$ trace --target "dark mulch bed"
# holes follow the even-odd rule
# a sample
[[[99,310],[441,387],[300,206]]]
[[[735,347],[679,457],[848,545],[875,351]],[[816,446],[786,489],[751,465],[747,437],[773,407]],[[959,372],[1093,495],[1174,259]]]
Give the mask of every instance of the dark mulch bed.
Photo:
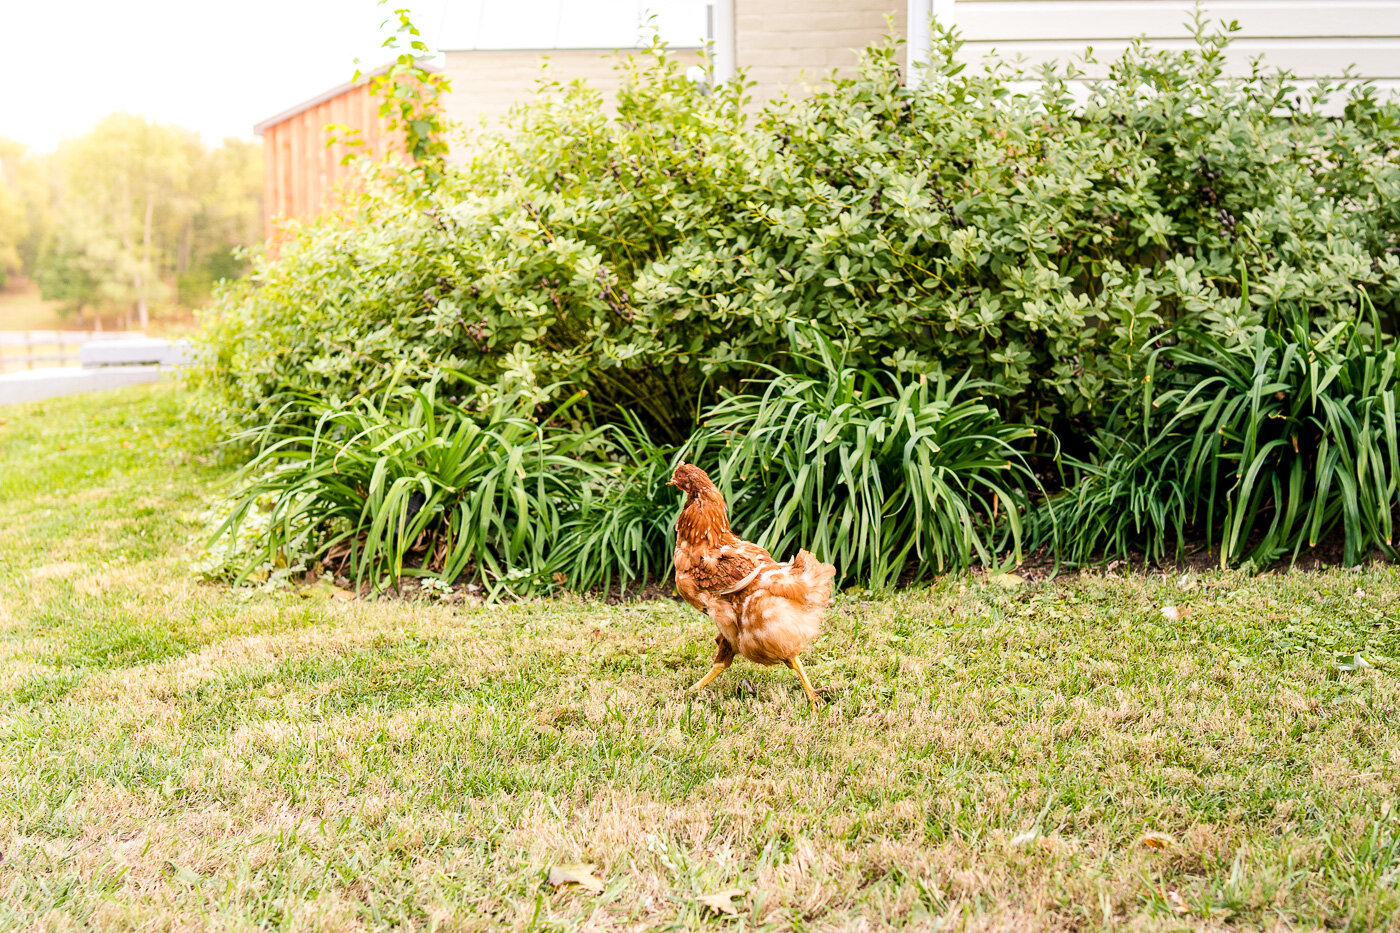
[[[1083,567],[1074,567],[1055,561],[1048,548],[1039,549],[1026,557],[1013,572],[1028,582],[1043,582],[1053,579],[1072,579],[1084,571],[1136,573],[1202,573],[1221,569],[1219,549],[1188,544],[1184,554],[1180,559],[1152,563],[1141,553],[1135,552],[1122,559],[1109,559]],[[1294,561],[1283,560],[1264,570],[1287,570],[1312,571],[1346,566],[1344,561],[1345,551],[1343,535],[1339,532],[1320,541],[1315,547],[1302,551]],[[1390,562],[1379,549],[1374,549],[1359,561],[1359,565]]]
[[[1131,553],[1125,558],[1114,558],[1078,567],[1056,562],[1048,548],[1042,548],[1026,556],[1012,571],[1025,583],[1038,584],[1073,581],[1083,573],[1204,573],[1221,568],[1219,550],[1189,543],[1181,559],[1157,563],[1148,561],[1142,553]],[[605,590],[598,588],[580,595],[598,599],[608,605],[661,600],[682,601],[670,579],[624,588],[615,583]],[[1300,553],[1296,561],[1282,561],[1267,570],[1290,570],[1310,571],[1344,566],[1344,537],[1338,532],[1325,538],[1316,546]],[[463,579],[454,588],[454,592],[444,598],[419,587],[416,579],[404,578],[396,590],[381,594],[381,598],[395,598],[407,600],[433,599],[448,602],[472,602],[483,594],[482,588]],[[905,589],[920,582],[918,568],[911,565],[900,578],[895,589]],[[1360,564],[1388,563],[1386,556],[1377,549],[1366,555]],[[333,580],[337,586],[353,591],[352,581],[336,573]],[[302,585],[314,584],[319,576],[312,571],[301,581]],[[976,566],[970,572],[975,576],[988,576],[986,567]],[[363,598],[371,595],[368,587],[362,587],[359,595]]]

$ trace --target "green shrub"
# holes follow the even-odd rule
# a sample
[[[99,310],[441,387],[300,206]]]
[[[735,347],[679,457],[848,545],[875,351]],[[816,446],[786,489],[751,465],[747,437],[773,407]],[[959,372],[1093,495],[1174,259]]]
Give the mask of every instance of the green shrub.
[[[837,564],[844,578],[879,588],[979,561],[991,565],[1018,559],[1029,492],[1037,483],[1021,455],[1034,430],[1005,422],[964,384],[921,376],[905,379],[849,366],[831,343],[811,333],[815,353],[799,358],[806,374],[778,373],[762,395],[730,395],[703,414],[704,426],[683,450],[655,444],[633,415],[624,426],[587,429],[560,421],[580,394],[537,422],[537,396],[498,399],[485,411],[467,412],[442,397],[436,382],[422,390],[392,387],[376,397],[330,408],[310,399],[287,406],[315,413],[315,421],[279,417],[255,433],[260,447],[203,564],[240,582],[256,572],[282,579],[320,560],[379,590],[393,585],[405,574],[455,582],[466,574],[499,595],[562,586],[578,591],[669,583],[678,495],[665,484],[682,457],[705,464],[726,494],[737,529],[783,556],[802,546]]]
[[[1021,522],[1036,480],[1023,458],[1024,443],[1036,433],[1028,426],[1008,424],[978,397],[968,397],[975,386],[922,376],[903,378],[850,366],[831,343],[818,338],[807,375],[775,371],[763,394],[740,394],[724,399],[705,414],[703,429],[684,456],[706,466],[730,503],[731,521],[740,534],[765,546],[780,560],[802,547],[835,564],[842,579],[882,589],[906,578],[967,567],[975,558],[988,566],[1020,559]]]
[[[1223,564],[1268,565],[1340,531],[1348,564],[1375,547],[1393,556],[1392,517],[1397,501],[1396,353],[1372,321],[1340,322],[1321,335],[1294,321],[1289,330],[1261,329],[1247,345],[1187,329],[1171,331],[1151,357],[1140,398],[1120,407],[1086,459],[1068,458],[1070,486],[1040,507],[1032,501],[1040,486],[1026,459],[1034,428],[1007,423],[966,383],[858,369],[820,334],[789,333],[815,351],[792,359],[797,372],[775,372],[761,393],[731,394],[703,413],[702,426],[683,450],[653,443],[638,420],[591,430],[560,423],[569,403],[537,422],[538,395],[498,399],[485,411],[467,412],[427,390],[391,389],[377,398],[330,409],[306,401],[317,420],[280,419],[258,432],[263,444],[222,532],[244,549],[211,548],[209,565],[284,577],[314,561],[343,561],[355,578],[383,589],[406,573],[455,582],[464,574],[482,581],[497,595],[563,586],[580,591],[669,581],[677,497],[664,483],[681,458],[709,469],[729,501],[735,530],[783,558],[802,546],[837,564],[844,580],[880,588],[979,563],[989,567],[1017,562],[1027,539],[1073,565],[1140,552],[1155,562],[1181,556],[1189,543],[1218,548]],[[241,530],[250,522],[259,532],[251,548]]]
[[[1199,421],[1188,457],[1189,492],[1207,523],[1206,538],[1221,547],[1222,563],[1246,561],[1261,567],[1315,545],[1338,527],[1342,531],[1345,563],[1352,564],[1375,546],[1392,556],[1392,515],[1397,502],[1396,350],[1374,327],[1360,328],[1354,321],[1341,321],[1320,334],[1303,322],[1257,332],[1249,343],[1230,347],[1211,335],[1195,335],[1168,354],[1176,365],[1172,386],[1158,403]],[[1213,524],[1216,511],[1224,511],[1219,525]]]
[[[542,422],[535,421],[533,398],[501,397],[486,411],[468,412],[439,395],[437,384],[420,389],[391,387],[377,397],[334,406],[310,398],[302,403],[316,420],[276,418],[257,433],[260,448],[217,535],[238,539],[239,527],[257,507],[268,511],[258,546],[242,552],[242,575],[269,564],[283,567],[295,557],[343,567],[357,584],[383,590],[406,574],[454,582],[465,573],[481,581],[491,592],[527,592],[551,585],[549,555],[565,513],[587,479],[597,473],[586,452],[599,433],[554,424],[578,397],[558,407]]]
[[[1390,542],[1393,392],[1381,336],[1400,327],[1400,110],[1366,85],[1348,92],[1342,117],[1327,116],[1337,88],[1298,92],[1288,76],[1258,68],[1244,80],[1222,76],[1227,37],[1198,25],[1193,48],[1161,53],[1135,43],[1083,97],[1072,93],[1073,64],[1028,75],[1003,65],[979,72],[956,63],[957,38],[940,34],[927,81],[906,88],[890,46],[868,49],[859,75],[754,111],[740,82],[707,90],[658,47],[629,63],[614,111],[589,87],[546,83],[503,135],[478,137],[472,162],[426,181],[367,166],[362,192],[335,215],[287,228],[245,279],[225,289],[206,318],[197,381],[229,424],[268,429],[252,493],[272,492],[280,522],[257,566],[301,534],[319,556],[347,546],[358,575],[381,586],[403,572],[471,571],[498,585],[512,572],[533,589],[560,574],[573,588],[635,586],[668,573],[672,502],[659,487],[681,447],[722,479],[739,529],[780,552],[809,546],[852,579],[881,587],[909,575],[1017,556],[1035,479],[1022,457],[1052,457],[1064,438],[1070,487],[1037,513],[1033,538],[1075,563],[1138,549],[1160,560],[1197,541],[1221,546],[1225,561],[1268,562],[1340,527],[1349,557]],[[524,457],[538,468],[502,498],[457,507],[454,495]],[[479,430],[492,441],[460,469],[420,462],[442,437]],[[569,413],[578,423],[533,432],[538,406],[580,391],[590,400]],[[404,397],[395,380],[436,386],[431,404]],[[320,431],[352,451],[328,468]],[[437,534],[452,561],[410,550]],[[422,518],[407,506],[414,490],[439,511]],[[338,472],[349,461],[369,472],[359,488]],[[443,393],[465,398],[469,414],[442,404]],[[379,465],[396,481],[368,492]]]
[[[1075,567],[1130,556],[1137,551],[1153,564],[1183,557],[1189,542],[1198,540],[1193,519],[1197,506],[1188,489],[1184,460],[1189,451],[1190,437],[1181,434],[1175,421],[1164,427],[1153,443],[1144,443],[1141,438],[1103,431],[1091,438],[1093,449],[1085,458],[1066,457],[1064,465],[1072,479],[1063,492],[1048,500],[1033,517],[1033,543],[1048,547],[1055,558]]]
[[[678,460],[676,449],[655,445],[635,417],[625,412],[626,425],[607,435],[611,442],[605,476],[584,486],[577,510],[561,527],[554,561],[570,589],[582,592],[600,587],[606,591],[616,582],[625,595],[629,586],[640,587],[650,583],[670,584],[679,498],[675,489],[666,485]]]
[[[1341,120],[1322,115],[1329,88],[1301,98],[1286,77],[1260,69],[1242,81],[1221,76],[1226,37],[1201,30],[1195,47],[1178,53],[1132,47],[1081,104],[1068,92],[1073,66],[1045,70],[1038,91],[1017,91],[1022,74],[1005,67],[979,73],[955,63],[956,40],[944,35],[935,47],[932,80],[904,87],[891,48],[869,49],[860,76],[750,114],[737,84],[707,94],[659,49],[629,65],[615,114],[586,86],[549,84],[515,114],[511,134],[481,139],[472,163],[449,173],[427,204],[378,184],[347,213],[289,230],[275,253],[257,258],[254,274],[225,292],[208,318],[204,380],[222,392],[221,407],[253,424],[277,409],[283,390],[340,400],[376,389],[400,361],[421,378],[448,367],[485,382],[567,383],[588,389],[600,419],[619,423],[622,409],[636,411],[659,442],[684,442],[697,396],[708,404],[755,373],[754,360],[783,366],[786,322],[805,320],[844,345],[854,366],[986,381],[1005,417],[1085,437],[1143,377],[1148,339],[1171,323],[1188,322],[1228,342],[1242,340],[1282,312],[1312,316],[1323,326],[1356,312],[1356,285],[1365,284],[1391,329],[1399,291],[1400,123],[1370,88],[1354,91]],[[1240,270],[1255,284],[1249,304],[1240,303]]]
[[[1397,503],[1397,401],[1396,351],[1375,320],[1341,321],[1321,333],[1299,320],[1257,330],[1246,343],[1231,343],[1208,333],[1184,329],[1178,342],[1159,350],[1144,391],[1142,411],[1125,408],[1119,418],[1125,434],[1105,433],[1097,439],[1098,457],[1073,465],[1077,480],[1047,508],[1064,536],[1062,555],[1075,564],[1141,549],[1153,561],[1181,555],[1188,540],[1219,548],[1222,565],[1247,563],[1258,568],[1299,554],[1340,529],[1345,563],[1352,564],[1374,547],[1394,557],[1392,522]]]

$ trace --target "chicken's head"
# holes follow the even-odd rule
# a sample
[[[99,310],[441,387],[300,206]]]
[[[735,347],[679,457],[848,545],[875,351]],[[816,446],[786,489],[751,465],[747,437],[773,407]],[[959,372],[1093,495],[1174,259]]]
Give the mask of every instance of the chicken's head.
[[[706,489],[713,489],[714,485],[705,471],[696,466],[682,462],[675,470],[671,479],[667,485],[675,486],[690,495],[695,495]]]

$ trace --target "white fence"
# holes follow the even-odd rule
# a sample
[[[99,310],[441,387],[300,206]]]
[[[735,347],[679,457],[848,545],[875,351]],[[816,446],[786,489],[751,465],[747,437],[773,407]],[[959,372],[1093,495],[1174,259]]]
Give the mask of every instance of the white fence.
[[[79,352],[81,345],[93,341],[138,338],[145,336],[139,332],[123,331],[103,332],[32,330],[28,331],[0,331],[0,372],[34,369],[38,366],[77,365],[80,361]]]
[[[155,381],[171,368],[188,365],[191,358],[188,342],[149,338],[133,332],[90,333],[46,331],[0,332],[0,369],[9,363],[11,372],[0,372],[0,405],[34,401],[59,396],[90,392]],[[34,367],[35,363],[81,364]]]

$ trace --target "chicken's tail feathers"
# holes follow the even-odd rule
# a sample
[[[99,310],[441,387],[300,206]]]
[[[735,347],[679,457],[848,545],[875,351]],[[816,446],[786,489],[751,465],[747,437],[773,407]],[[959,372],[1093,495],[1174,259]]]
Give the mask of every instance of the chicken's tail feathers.
[[[790,572],[785,580],[775,581],[769,585],[770,592],[785,598],[824,608],[830,603],[832,584],[836,571],[834,565],[822,563],[816,556],[805,550],[800,550],[788,565]]]

